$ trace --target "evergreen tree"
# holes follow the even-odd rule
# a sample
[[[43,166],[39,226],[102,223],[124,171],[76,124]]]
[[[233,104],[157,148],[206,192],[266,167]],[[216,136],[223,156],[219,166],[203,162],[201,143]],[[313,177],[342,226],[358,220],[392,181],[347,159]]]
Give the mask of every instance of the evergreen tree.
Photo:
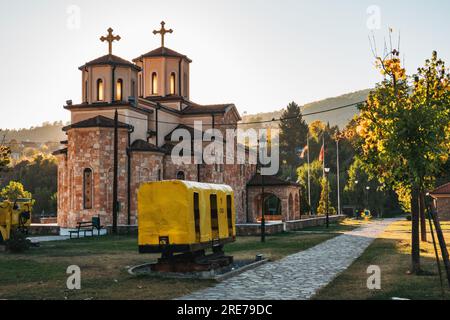
[[[288,168],[296,168],[299,163],[299,158],[296,149],[305,147],[307,142],[308,126],[303,118],[300,107],[295,102],[291,102],[283,112],[279,126],[280,132],[279,142],[280,144],[280,162],[282,166],[287,168],[288,173],[287,176],[292,179],[296,177],[292,175],[296,171]]]
[[[311,204],[309,204],[313,213],[317,212],[317,209],[320,198],[321,188],[321,182],[323,175],[322,163],[316,160],[310,164],[310,170],[311,192]],[[307,162],[297,169],[298,181],[302,187],[301,191],[302,195],[301,199],[306,203],[308,203],[308,167]],[[307,212],[302,211],[303,214]]]
[[[330,185],[326,178],[324,176],[321,181],[321,189],[322,187],[320,198],[318,209],[317,208],[318,215],[326,215],[327,211],[327,200],[328,202],[328,211],[329,215],[335,215],[336,211],[334,207],[332,207],[329,194],[330,192]]]

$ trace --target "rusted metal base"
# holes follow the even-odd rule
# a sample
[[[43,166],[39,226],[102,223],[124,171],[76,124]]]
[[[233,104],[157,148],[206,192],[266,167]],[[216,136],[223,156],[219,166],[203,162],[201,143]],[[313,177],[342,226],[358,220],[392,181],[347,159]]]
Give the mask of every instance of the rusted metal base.
[[[177,255],[164,255],[159,259],[157,263],[151,266],[152,271],[163,272],[185,273],[192,272],[209,271],[225,267],[233,263],[233,257],[229,256],[226,256],[222,250],[218,250],[210,255],[206,255],[204,250],[201,251],[185,253]]]

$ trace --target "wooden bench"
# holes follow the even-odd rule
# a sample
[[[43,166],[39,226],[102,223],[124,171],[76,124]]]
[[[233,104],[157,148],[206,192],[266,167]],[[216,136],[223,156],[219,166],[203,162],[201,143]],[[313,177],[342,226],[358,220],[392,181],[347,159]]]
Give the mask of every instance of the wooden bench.
[[[100,216],[97,217],[92,217],[92,219],[90,222],[82,221],[77,223],[77,227],[76,230],[70,230],[69,233],[70,239],[72,239],[72,234],[77,234],[77,238],[80,238],[80,233],[83,233],[85,238],[89,232],[92,238],[94,235],[94,229],[97,230],[97,235],[100,236],[100,231],[105,227],[101,226],[100,220]]]

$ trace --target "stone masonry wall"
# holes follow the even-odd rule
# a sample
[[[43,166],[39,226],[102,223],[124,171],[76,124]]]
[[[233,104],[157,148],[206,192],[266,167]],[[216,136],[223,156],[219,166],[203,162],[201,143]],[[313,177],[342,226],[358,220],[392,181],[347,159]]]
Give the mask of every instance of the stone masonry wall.
[[[138,190],[140,185],[145,182],[158,181],[163,179],[164,175],[164,168],[163,164],[164,154],[160,153],[148,152],[132,152],[131,161],[131,224],[133,225],[137,224],[137,196]]]
[[[229,185],[233,188],[235,196],[236,218],[238,223],[246,222],[246,185],[247,183],[253,175],[255,169],[253,165],[226,165],[209,165],[203,164],[199,166],[200,178],[198,180],[198,170],[197,165],[193,164],[183,165],[177,165],[172,162],[169,155],[165,157],[164,164],[164,180],[176,179],[178,171],[183,171],[185,175],[185,179],[189,181],[199,181],[205,183],[225,184]]]
[[[114,132],[113,128],[73,128],[68,131],[68,151],[66,160],[59,163],[59,177],[58,192],[62,201],[58,206],[58,225],[63,228],[74,228],[79,221],[90,221],[92,217],[99,215],[103,225],[112,224],[112,197],[113,175],[113,152]],[[124,225],[127,221],[127,205],[126,201],[127,189],[127,161],[126,150],[128,142],[128,134],[126,129],[119,129],[119,143],[118,148],[119,152],[118,171],[118,199],[120,203],[118,223]],[[92,209],[85,209],[83,205],[83,173],[86,168],[91,168],[93,175]],[[59,156],[60,160],[65,156]]]
[[[450,221],[450,196],[446,198],[439,198],[435,201],[437,201],[437,210],[439,218],[442,221]]]

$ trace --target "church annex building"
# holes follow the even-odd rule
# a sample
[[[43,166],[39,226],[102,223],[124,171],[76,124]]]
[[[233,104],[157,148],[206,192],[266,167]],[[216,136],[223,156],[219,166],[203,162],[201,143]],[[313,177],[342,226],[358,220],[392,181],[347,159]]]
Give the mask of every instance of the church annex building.
[[[216,105],[202,105],[190,101],[190,58],[164,46],[164,35],[173,31],[166,29],[162,22],[162,29],[153,32],[161,35],[161,47],[138,56],[131,62],[112,54],[112,43],[121,39],[110,28],[106,37],[100,38],[109,45],[109,54],[85,63],[81,68],[82,103],[74,104],[69,100],[64,108],[71,113],[71,124],[63,129],[68,137],[62,143],[65,147],[54,153],[58,160],[58,225],[62,228],[73,228],[81,221],[90,221],[93,216],[100,216],[103,225],[111,225],[113,213],[114,120],[116,109],[118,113],[118,143],[117,173],[118,225],[137,225],[137,190],[142,182],[177,179],[230,185],[234,189],[237,223],[257,223],[262,211],[261,176],[256,173],[256,166],[248,164],[192,165],[177,165],[172,163],[170,154],[174,144],[171,140],[171,132],[182,127],[193,133],[193,121],[203,121],[203,129],[216,128],[223,130],[231,126],[236,128],[241,118],[235,105],[231,103]],[[268,220],[290,221],[300,219],[300,186],[274,177],[266,177],[264,185],[265,210]]]

